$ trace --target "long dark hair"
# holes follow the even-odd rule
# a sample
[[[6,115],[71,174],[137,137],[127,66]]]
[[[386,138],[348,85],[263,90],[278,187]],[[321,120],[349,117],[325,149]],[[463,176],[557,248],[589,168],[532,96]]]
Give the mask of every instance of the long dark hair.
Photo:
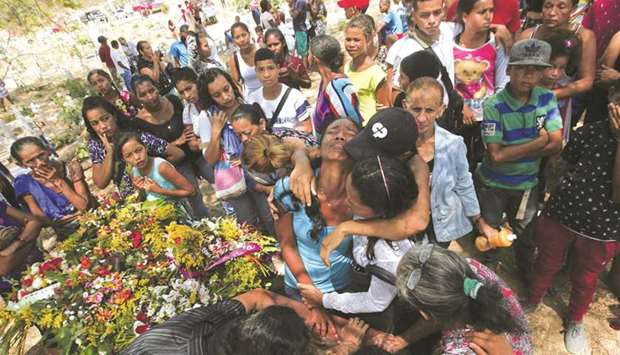
[[[430,256],[426,262],[421,264],[421,254],[428,251],[429,246],[411,249],[401,260],[398,267],[396,285],[402,298],[414,307],[425,313],[429,317],[438,321],[445,326],[450,325],[464,326],[469,325],[477,330],[488,329],[496,333],[521,333],[526,331],[527,325],[515,319],[504,306],[504,297],[498,284],[490,284],[475,273],[464,258],[453,252],[443,248],[431,246]],[[464,293],[464,282],[465,278],[477,280],[483,284],[474,299]],[[413,285],[409,285],[413,271],[422,271],[419,280]]]
[[[211,96],[208,90],[208,85],[215,81],[218,76],[223,76],[227,81],[232,88],[235,96],[239,100],[243,100],[243,95],[242,95],[239,87],[236,83],[232,78],[229,73],[221,69],[217,68],[210,68],[201,73],[198,79],[198,89],[199,97],[201,101],[207,108],[213,105],[217,107],[217,105]]]
[[[91,81],[91,77],[95,75],[99,75],[105,77],[111,84],[111,86],[116,93],[120,95],[120,90],[119,90],[109,74],[109,73],[102,69],[97,68],[99,69],[94,69],[88,72],[87,77],[87,81],[90,85]]]
[[[104,98],[100,96],[92,96],[84,98],[82,106],[82,111],[81,111],[84,124],[91,139],[95,140],[100,141],[99,137],[95,131],[86,117],[86,113],[91,110],[99,108],[107,112],[113,116],[119,129],[132,129],[133,127],[130,120],[122,119],[118,119],[122,116],[116,107]]]
[[[123,161],[122,154],[122,149],[129,141],[134,140],[142,145],[145,145],[141,138],[140,134],[134,131],[126,131],[120,133],[115,148],[115,156],[119,161]]]
[[[278,38],[278,39],[282,44],[283,51],[282,52],[282,56],[276,56],[276,60],[278,61],[278,64],[283,64],[281,63],[286,62],[286,59],[289,55],[289,51],[287,43],[285,38],[282,32],[277,28],[271,28],[264,32],[264,41],[266,44],[268,36],[274,36]]]
[[[476,4],[476,3],[481,0],[459,0],[457,6],[457,12],[456,17],[457,21],[463,25],[464,24],[463,20],[463,16],[470,13]]]
[[[580,62],[582,50],[582,43],[579,37],[576,36],[571,30],[563,29],[553,29],[555,30],[547,34],[543,34],[539,40],[545,41],[551,45],[551,53],[550,60],[553,60],[559,57],[568,57],[568,64],[566,68],[566,75],[573,76],[577,72]]]
[[[247,119],[251,124],[256,125],[260,125],[261,119],[267,121],[266,115],[261,107],[257,102],[252,104],[242,104],[235,110],[231,116],[230,121],[232,123],[238,120],[243,119]]]
[[[235,37],[234,36],[234,30],[238,28],[240,28],[247,32],[248,33],[250,33],[248,26],[245,23],[241,22],[235,22],[231,27],[231,31],[230,29],[231,36]]]
[[[372,209],[378,216],[378,218],[391,218],[409,209],[417,197],[418,191],[413,175],[406,163],[394,158],[377,156],[359,161],[354,164],[351,174],[351,181],[354,188],[358,191],[360,198],[364,204]],[[374,258],[374,246],[377,242],[377,238],[369,238],[366,253],[367,257],[372,261]]]

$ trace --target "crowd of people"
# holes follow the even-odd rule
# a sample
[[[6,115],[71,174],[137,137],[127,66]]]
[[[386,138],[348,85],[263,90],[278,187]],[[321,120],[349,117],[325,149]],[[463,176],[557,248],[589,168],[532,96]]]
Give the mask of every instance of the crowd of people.
[[[605,284],[620,299],[620,130],[620,4],[613,0],[593,0],[581,8],[576,0],[519,1],[515,0],[381,0],[376,4],[363,0],[338,0],[348,18],[340,36],[327,35],[326,8],[322,0],[287,0],[280,9],[265,0],[249,4],[257,29],[237,20],[227,32],[235,49],[226,59],[219,55],[213,39],[202,26],[179,25],[178,37],[167,54],[153,48],[148,41],[109,40],[100,36],[99,55],[105,68],[91,70],[85,78],[97,94],[84,99],[81,113],[87,133],[93,185],[100,189],[113,185],[122,198],[138,192],[145,200],[162,199],[173,202],[189,221],[214,215],[204,202],[199,183],[209,183],[226,214],[277,239],[285,269],[282,295],[260,289],[183,313],[141,335],[122,352],[126,354],[379,354],[384,353],[437,354],[534,354],[534,348],[526,314],[535,312],[559,271],[569,264],[571,289],[563,339],[568,352],[579,353],[589,345],[583,321],[602,273],[611,267]],[[47,143],[36,137],[20,137],[10,146],[11,157],[29,172],[15,177],[0,168],[3,198],[0,202],[0,276],[8,280],[42,255],[34,244],[42,227],[53,227],[60,240],[78,229],[80,213],[97,206],[79,161],[64,163],[55,159]],[[497,248],[482,253],[479,261],[449,250],[451,243],[475,234],[492,241],[507,227],[516,235],[513,259],[526,291],[519,296],[492,271],[502,253]],[[366,14],[369,5],[380,8],[379,19]],[[317,72],[321,82],[313,86],[309,73]],[[618,318],[609,324],[618,329]]]

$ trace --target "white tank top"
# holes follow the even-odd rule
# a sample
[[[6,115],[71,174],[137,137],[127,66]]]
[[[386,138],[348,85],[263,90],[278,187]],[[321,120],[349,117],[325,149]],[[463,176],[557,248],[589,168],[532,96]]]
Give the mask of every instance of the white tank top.
[[[253,92],[261,88],[262,86],[261,82],[258,79],[256,74],[255,67],[252,67],[246,64],[239,52],[238,51],[234,53],[237,57],[239,66],[238,69],[240,76],[243,80],[244,92],[244,96],[247,97]]]

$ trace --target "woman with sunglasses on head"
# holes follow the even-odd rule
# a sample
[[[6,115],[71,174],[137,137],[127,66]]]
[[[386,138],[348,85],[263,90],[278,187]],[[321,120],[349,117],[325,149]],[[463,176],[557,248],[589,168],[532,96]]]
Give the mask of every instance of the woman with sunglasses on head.
[[[508,340],[508,344],[503,344],[506,350],[500,354],[515,354],[530,355],[534,353],[531,337],[529,333],[527,320],[513,291],[491,270],[476,260],[462,257],[451,251],[429,244],[422,247],[410,250],[402,259],[397,270],[396,286],[400,297],[420,313],[422,318],[409,329],[398,336],[390,335],[379,339],[382,347],[391,352],[397,352],[412,342],[437,330],[441,331],[442,335],[440,349],[435,353],[444,354],[476,354],[485,352],[473,352],[480,349],[473,337],[480,336],[504,338]]]
[[[394,285],[394,278],[398,264],[401,258],[414,244],[408,239],[395,242],[355,234],[353,238],[353,255],[357,264],[365,268],[371,275],[369,289],[359,292],[333,293],[323,293],[312,285],[300,284],[300,291],[306,302],[348,314],[371,314],[360,316],[374,328],[386,331],[393,329],[396,319],[395,307],[391,305],[397,294],[397,290]],[[347,203],[353,215],[353,219],[362,220],[395,217],[412,206],[417,196],[417,187],[412,174],[406,163],[394,158],[389,158],[378,156],[356,162],[346,181]]]

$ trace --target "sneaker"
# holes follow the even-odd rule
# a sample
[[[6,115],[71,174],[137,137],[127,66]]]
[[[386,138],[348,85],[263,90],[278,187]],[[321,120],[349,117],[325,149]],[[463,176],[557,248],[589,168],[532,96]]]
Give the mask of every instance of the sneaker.
[[[565,329],[564,338],[565,346],[568,352],[575,354],[581,354],[586,347],[588,342],[584,326],[582,322],[568,322],[568,323]]]

